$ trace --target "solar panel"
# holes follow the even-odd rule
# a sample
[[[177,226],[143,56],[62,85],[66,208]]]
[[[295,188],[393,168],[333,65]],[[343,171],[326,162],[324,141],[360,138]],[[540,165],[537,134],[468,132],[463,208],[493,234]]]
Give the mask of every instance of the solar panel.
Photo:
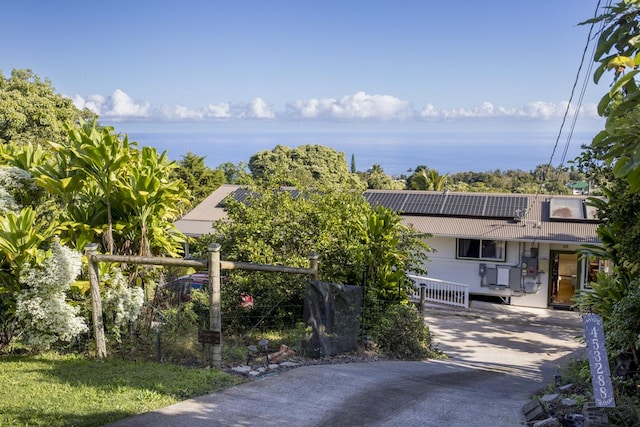
[[[441,213],[444,215],[461,216],[470,217],[483,216],[487,195],[470,195],[448,194]]]
[[[251,191],[244,188],[238,188],[232,192],[227,195],[223,200],[218,203],[217,207],[223,207],[226,201],[231,198],[237,200],[235,201],[243,202],[256,195]]]
[[[482,216],[498,218],[512,218],[516,216],[516,211],[524,211],[528,206],[528,199],[524,196],[498,196],[488,195],[485,210]]]
[[[434,215],[440,213],[445,199],[445,194],[433,194],[415,193],[417,194],[408,193],[407,198],[404,204],[403,212],[407,214],[415,214]]]
[[[365,197],[369,203],[373,206],[382,206],[390,209],[397,212],[403,211],[403,205],[407,195],[406,193],[394,192],[366,192]]]

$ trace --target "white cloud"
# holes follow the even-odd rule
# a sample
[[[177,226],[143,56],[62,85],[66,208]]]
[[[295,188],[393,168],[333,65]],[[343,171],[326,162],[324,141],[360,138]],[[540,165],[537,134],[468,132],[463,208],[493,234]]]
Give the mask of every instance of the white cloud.
[[[110,97],[105,97],[101,95],[89,95],[86,100],[80,96],[76,95],[73,99],[74,104],[79,108],[87,108],[100,116],[116,119],[123,118],[138,118],[151,116],[151,107],[148,102],[140,103],[136,103],[130,96],[120,89],[116,89]]]
[[[170,120],[203,120],[208,118],[217,119],[226,119],[231,117],[230,106],[228,103],[222,103],[218,104],[210,104],[202,109],[191,109],[183,105],[169,106],[164,105],[161,109],[161,115],[163,119]]]
[[[489,119],[494,118],[510,118],[540,120],[550,120],[559,119],[563,117],[565,113],[570,117],[574,117],[576,110],[576,106],[572,104],[567,112],[568,102],[555,103],[551,103],[539,101],[529,103],[518,108],[507,108],[496,106],[490,102],[485,101],[478,106],[469,108],[438,109],[432,104],[428,104],[420,111],[420,117],[429,120],[437,120],[441,119],[450,120],[464,119],[483,118]],[[595,104],[581,105],[581,114],[590,119],[598,118]]]
[[[382,120],[405,119],[411,117],[415,114],[409,102],[387,95],[370,95],[360,91],[353,95],[345,96],[339,99],[330,98],[296,101],[288,104],[288,112],[290,116],[309,119],[321,118],[328,119],[363,119]]]
[[[276,116],[271,107],[263,99],[258,97],[253,100],[249,105],[249,111],[245,114],[249,117],[257,118],[262,119],[274,119]]]
[[[554,120],[562,118],[567,109],[568,102],[553,103],[540,101],[531,102],[518,108],[505,108],[486,101],[474,107],[444,108],[440,109],[429,102],[418,113],[409,102],[390,95],[371,95],[362,91],[338,99],[328,98],[301,100],[288,103],[285,111],[276,111],[272,105],[262,98],[258,97],[249,102],[231,103],[227,102],[211,103],[202,108],[194,108],[183,105],[165,105],[154,108],[147,102],[136,101],[123,91],[117,88],[110,97],[95,94],[83,98],[77,94],[72,100],[78,108],[87,108],[102,117],[115,120],[138,119],[142,118],[161,121],[202,121],[264,119],[273,120],[302,119],[306,120],[369,121],[453,121],[473,119],[483,119]],[[585,104],[580,107],[581,117],[588,119],[598,119],[595,104]],[[572,105],[567,113],[571,118],[575,115],[576,106]]]

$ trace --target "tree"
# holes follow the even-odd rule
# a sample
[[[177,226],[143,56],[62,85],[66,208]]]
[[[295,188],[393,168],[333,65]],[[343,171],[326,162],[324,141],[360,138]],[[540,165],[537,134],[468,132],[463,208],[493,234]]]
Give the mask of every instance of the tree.
[[[54,92],[54,88],[48,80],[42,80],[29,69],[22,70],[14,68],[9,79],[4,77],[0,70],[0,142],[20,144],[28,143],[43,144],[48,140],[57,141],[66,139],[67,133],[64,124],[68,122],[77,122],[81,117],[89,120],[96,116],[88,110],[81,111],[73,105],[72,100]]]
[[[226,178],[223,169],[211,169],[205,165],[205,157],[196,155],[190,151],[186,155],[182,156],[182,160],[177,162],[177,166],[172,175],[176,178],[182,180],[191,193],[192,198],[191,203],[194,207],[208,196],[217,188],[225,182]]]
[[[440,175],[436,169],[429,169],[423,165],[419,165],[409,177],[407,180],[407,188],[414,190],[424,190],[441,191],[445,190],[448,182],[448,174]]]
[[[263,185],[307,187],[313,186],[322,187],[333,185],[339,185],[354,188],[361,188],[362,185],[357,177],[349,172],[344,154],[326,146],[318,145],[302,145],[294,149],[279,144],[272,150],[261,151],[250,158],[248,166],[256,183]]]
[[[234,261],[245,261],[307,267],[309,253],[317,253],[321,259],[319,267],[321,280],[355,285],[362,284],[363,272],[367,271],[367,287],[382,305],[406,301],[405,288],[409,283],[405,275],[408,271],[423,272],[428,247],[414,231],[402,225],[398,214],[381,208],[374,212],[361,193],[332,187],[322,189],[283,191],[253,187],[253,196],[245,202],[230,200],[226,205],[228,219],[214,224],[214,233],[200,241],[203,245],[211,241],[221,243],[224,258]],[[241,272],[235,273],[224,291],[231,307],[238,307],[234,303],[243,291],[260,296],[263,302],[266,294],[272,295],[262,308],[256,303],[255,310],[267,310],[275,306],[286,306],[285,302],[302,301],[305,288],[304,282],[284,283],[286,279],[252,273],[250,277]]]
[[[224,175],[225,179],[225,183],[230,184],[247,185],[251,185],[253,181],[247,169],[247,164],[242,162],[236,165],[230,162],[226,162],[219,165],[216,169],[221,171]]]
[[[355,155],[353,154],[352,153],[351,160],[351,170],[350,168],[351,173],[355,174],[357,171],[355,159]]]
[[[374,164],[371,169],[364,174],[364,178],[366,179],[368,189],[397,189],[395,190],[403,189],[405,185],[404,182],[395,180],[384,172],[383,168],[378,164]]]

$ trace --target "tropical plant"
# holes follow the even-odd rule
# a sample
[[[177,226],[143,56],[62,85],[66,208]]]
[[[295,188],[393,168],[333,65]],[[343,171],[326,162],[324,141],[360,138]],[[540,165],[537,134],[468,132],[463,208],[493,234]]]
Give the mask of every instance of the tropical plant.
[[[407,188],[414,190],[425,190],[442,191],[446,189],[449,177],[448,174],[440,175],[436,169],[430,169],[423,165],[419,165],[407,179]]]
[[[379,206],[366,214],[358,225],[358,231],[363,254],[368,291],[375,300],[390,302],[406,302],[407,296],[407,289],[411,284],[410,280],[405,276],[408,271],[420,274],[426,274],[426,266],[427,254],[430,250],[429,246],[421,239],[427,235],[417,236],[413,230],[402,224],[400,216],[392,210]]]
[[[582,24],[602,24],[603,28],[599,36],[594,58],[599,64],[594,73],[594,80],[597,84],[607,71],[613,70],[613,84],[598,103],[598,113],[606,119],[605,129],[592,140],[592,147],[603,149],[604,159],[613,166],[614,177],[626,179],[629,183],[631,192],[640,190],[640,148],[638,143],[640,132],[638,121],[640,114],[640,90],[636,81],[640,60],[638,38],[640,34],[640,3],[635,0],[624,0],[607,7],[606,12]]]
[[[113,216],[112,207],[115,190],[122,178],[120,174],[131,158],[129,142],[127,135],[123,138],[113,133],[113,128],[109,127],[98,128],[95,118],[90,124],[81,120],[80,127],[70,124],[66,125],[69,138],[69,144],[51,143],[56,152],[70,157],[70,171],[81,173],[84,181],[88,181],[96,185],[99,189],[106,207],[107,221],[107,228],[105,234],[107,249],[110,253],[115,253],[115,244],[113,236]]]

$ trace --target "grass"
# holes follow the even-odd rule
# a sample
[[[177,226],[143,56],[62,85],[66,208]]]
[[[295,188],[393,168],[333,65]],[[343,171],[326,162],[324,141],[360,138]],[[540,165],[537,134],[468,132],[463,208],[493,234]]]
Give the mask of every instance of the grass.
[[[191,368],[153,363],[132,362],[115,359],[100,360],[71,355],[46,354],[35,356],[0,356],[0,426],[98,426],[124,418],[170,405],[182,400],[222,389],[240,383],[240,378],[216,370]]]

